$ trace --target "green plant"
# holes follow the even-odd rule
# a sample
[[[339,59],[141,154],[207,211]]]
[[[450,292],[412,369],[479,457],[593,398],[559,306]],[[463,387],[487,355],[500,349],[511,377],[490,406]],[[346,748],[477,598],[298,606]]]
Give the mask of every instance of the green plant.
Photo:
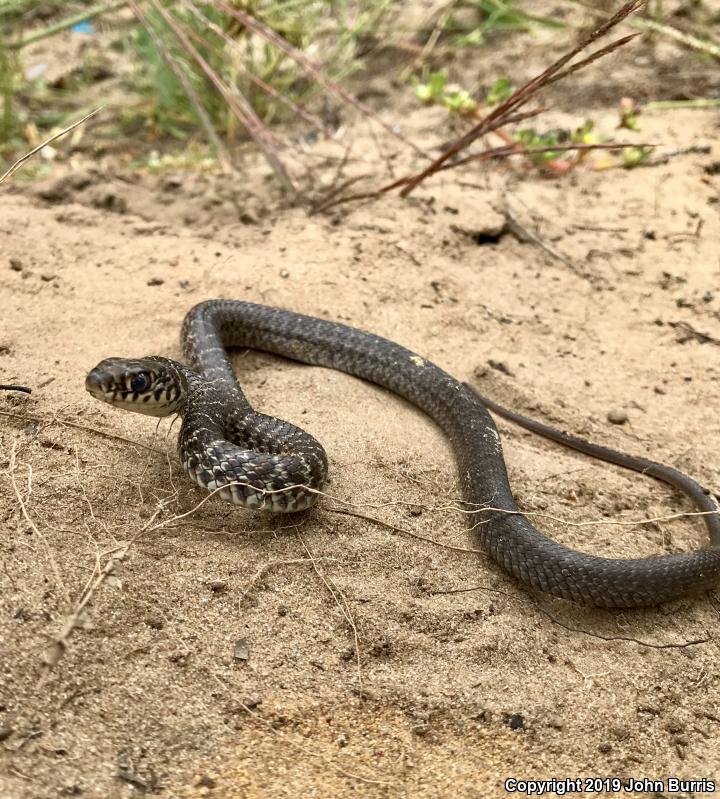
[[[626,97],[622,97],[619,106],[619,114],[620,118],[618,127],[625,128],[636,132],[640,132],[640,126],[638,118],[639,110],[632,98]]]
[[[622,151],[622,166],[626,168],[633,168],[641,165],[646,162],[653,151],[653,148],[649,147],[625,147]]]
[[[278,155],[279,143],[267,124],[283,115],[301,118],[315,128],[325,129],[325,122],[311,108],[311,99],[322,90],[341,103],[353,104],[369,117],[374,114],[339,86],[338,81],[359,66],[356,54],[358,40],[376,30],[392,0],[369,0],[361,5],[343,0],[212,0],[118,0],[94,6],[86,2],[58,3],[51,22],[28,33],[17,28],[9,34],[0,33],[0,97],[3,101],[0,135],[7,140],[10,128],[21,118],[10,104],[18,85],[6,53],[17,53],[24,45],[53,35],[92,17],[103,17],[126,5],[135,15],[131,22],[114,17],[115,26],[125,26],[116,44],[130,56],[130,62],[135,65],[134,82],[140,98],[133,114],[124,113],[118,122],[128,130],[185,139],[202,127],[223,169],[230,169],[230,157],[223,140],[237,140],[240,129],[255,142],[288,190],[295,190]],[[0,21],[5,16],[14,21],[33,9],[29,0],[0,0]],[[82,94],[83,73],[79,70],[73,86],[75,97]],[[22,93],[31,96],[33,87],[26,81]],[[388,123],[378,120],[393,135],[399,135]]]
[[[495,106],[507,100],[517,88],[505,77],[501,77],[492,84],[487,93],[485,100],[486,104],[490,107]]]
[[[425,104],[438,103],[454,113],[471,114],[476,110],[478,103],[472,97],[468,91],[454,84],[448,84],[445,69],[429,73],[426,83],[415,81],[415,90],[417,98]]]
[[[198,122],[197,105],[187,88],[189,82],[217,131],[233,133],[237,126],[227,103],[218,93],[214,81],[197,66],[197,60],[173,30],[172,21],[186,34],[192,46],[221,81],[246,100],[257,116],[267,122],[290,113],[294,114],[319,91],[318,79],[304,69],[292,53],[322,53],[322,72],[330,81],[339,81],[358,67],[355,51],[358,38],[376,27],[389,4],[389,0],[377,0],[364,4],[360,14],[350,15],[344,2],[312,0],[257,1],[249,3],[203,3],[184,0],[179,3],[151,3],[127,38],[127,48],[135,56],[137,85],[149,102],[155,123],[166,132],[180,136]],[[260,31],[243,23],[242,16],[250,16],[261,25]],[[277,46],[280,39],[290,50]],[[263,35],[262,29],[272,32],[272,36]],[[178,74],[179,69],[185,74],[186,82]]]

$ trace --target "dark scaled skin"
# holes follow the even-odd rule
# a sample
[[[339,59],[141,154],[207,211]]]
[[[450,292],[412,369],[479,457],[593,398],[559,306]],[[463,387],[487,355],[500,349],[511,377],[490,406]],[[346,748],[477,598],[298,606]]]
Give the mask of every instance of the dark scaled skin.
[[[468,521],[484,548],[500,566],[526,585],[568,600],[603,607],[635,607],[653,605],[717,585],[720,580],[720,548],[634,559],[611,559],[584,554],[547,538],[520,513],[511,491],[497,428],[481,400],[467,387],[429,361],[393,342],[348,326],[287,311],[241,301],[211,300],[193,307],[184,320],[181,337],[185,355],[192,369],[183,372],[188,389],[179,446],[187,471],[224,479],[216,465],[229,457],[225,447],[256,445],[290,451],[289,441],[282,440],[284,423],[254,412],[236,381],[225,347],[245,347],[272,352],[302,362],[337,369],[389,389],[427,413],[445,432],[456,456],[464,498],[475,512],[467,514]],[[307,487],[320,488],[328,465],[322,447],[309,435],[289,425],[292,453],[308,470]],[[249,455],[254,481],[263,482],[267,461]],[[280,458],[271,450],[263,458]],[[275,424],[280,425],[280,437],[275,439]],[[226,443],[216,444],[221,433]]]
[[[292,424],[254,411],[235,382],[207,378],[178,362],[157,355],[139,359],[108,358],[97,365],[86,377],[86,388],[95,397],[118,407],[154,416],[164,416],[179,412],[182,418],[178,446],[183,468],[193,482],[210,491],[217,491],[221,498],[250,509],[289,512],[303,510],[315,503],[327,473],[327,459],[323,448],[312,436]]]

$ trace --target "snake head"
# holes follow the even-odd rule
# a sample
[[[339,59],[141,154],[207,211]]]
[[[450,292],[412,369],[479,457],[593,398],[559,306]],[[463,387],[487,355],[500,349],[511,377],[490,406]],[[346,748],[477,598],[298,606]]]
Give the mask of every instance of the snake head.
[[[166,416],[179,411],[185,400],[187,389],[186,378],[165,359],[150,357],[141,359],[109,358],[102,361],[88,373],[85,382],[86,389],[93,397],[116,407],[158,417]]]

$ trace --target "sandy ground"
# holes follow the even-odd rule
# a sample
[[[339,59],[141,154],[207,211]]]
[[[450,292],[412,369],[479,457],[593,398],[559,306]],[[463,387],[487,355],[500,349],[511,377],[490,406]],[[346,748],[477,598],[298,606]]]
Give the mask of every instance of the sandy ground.
[[[175,456],[176,426],[102,406],[83,392],[84,375],[103,356],[157,354],[179,357],[179,324],[190,305],[210,297],[244,298],[356,325],[403,343],[512,407],[608,445],[674,464],[712,488],[720,486],[716,398],[720,376],[720,284],[717,149],[636,171],[578,172],[553,180],[516,165],[435,178],[408,201],[392,197],[325,217],[276,206],[250,183],[231,193],[223,180],[181,175],[148,180],[101,168],[0,196],[0,381],[32,385],[33,395],[0,395],[0,515],[3,543],[0,584],[0,795],[14,799],[82,797],[480,797],[505,796],[505,779],[617,777],[707,779],[720,777],[719,600],[715,592],[640,611],[603,612],[528,593],[477,551],[460,514],[445,507],[458,492],[452,453],[433,422],[385,391],[338,373],[243,351],[234,360],[245,390],[260,410],[297,422],[322,440],[330,457],[331,481],[318,508],[301,516],[276,518],[235,509],[189,486]],[[660,484],[587,460],[500,422],[506,457],[519,503],[549,535],[588,552],[624,558],[703,546],[706,532],[697,518],[628,525],[692,509]],[[707,111],[643,119],[643,133],[675,148],[714,141],[718,118]],[[504,195],[521,221],[563,260],[500,229]],[[84,590],[103,570],[108,575],[82,613],[75,613]],[[64,650],[53,644],[71,618],[77,623]],[[417,134],[432,133],[435,116],[420,112]],[[644,795],[711,796],[698,787],[673,794],[668,789]],[[628,414],[624,426],[608,422],[610,410]]]

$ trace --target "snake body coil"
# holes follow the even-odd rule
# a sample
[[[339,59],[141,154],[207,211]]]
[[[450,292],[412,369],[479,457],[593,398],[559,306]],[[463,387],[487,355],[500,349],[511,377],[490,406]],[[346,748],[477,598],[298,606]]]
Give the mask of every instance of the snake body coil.
[[[713,540],[711,549],[635,559],[612,559],[582,554],[548,538],[520,514],[511,491],[497,428],[481,400],[469,389],[434,364],[393,342],[345,325],[248,302],[216,300],[201,303],[190,310],[183,323],[182,343],[190,368],[164,358],[152,357],[139,360],[107,359],[90,372],[85,385],[94,396],[116,405],[158,416],[179,411],[183,418],[178,447],[185,471],[201,487],[219,491],[224,498],[247,507],[284,511],[302,510],[313,504],[327,474],[327,460],[322,446],[311,436],[289,423],[254,412],[236,381],[225,347],[245,347],[272,352],[298,361],[340,370],[385,387],[422,409],[441,426],[449,439],[457,459],[464,498],[475,511],[467,515],[484,548],[500,566],[526,584],[559,597],[595,606],[624,607],[651,605],[716,585],[720,579],[720,522],[715,514],[706,517]],[[708,495],[696,482],[692,482],[694,497]],[[659,474],[660,479],[676,484],[670,477]],[[708,497],[706,508],[718,509]]]

